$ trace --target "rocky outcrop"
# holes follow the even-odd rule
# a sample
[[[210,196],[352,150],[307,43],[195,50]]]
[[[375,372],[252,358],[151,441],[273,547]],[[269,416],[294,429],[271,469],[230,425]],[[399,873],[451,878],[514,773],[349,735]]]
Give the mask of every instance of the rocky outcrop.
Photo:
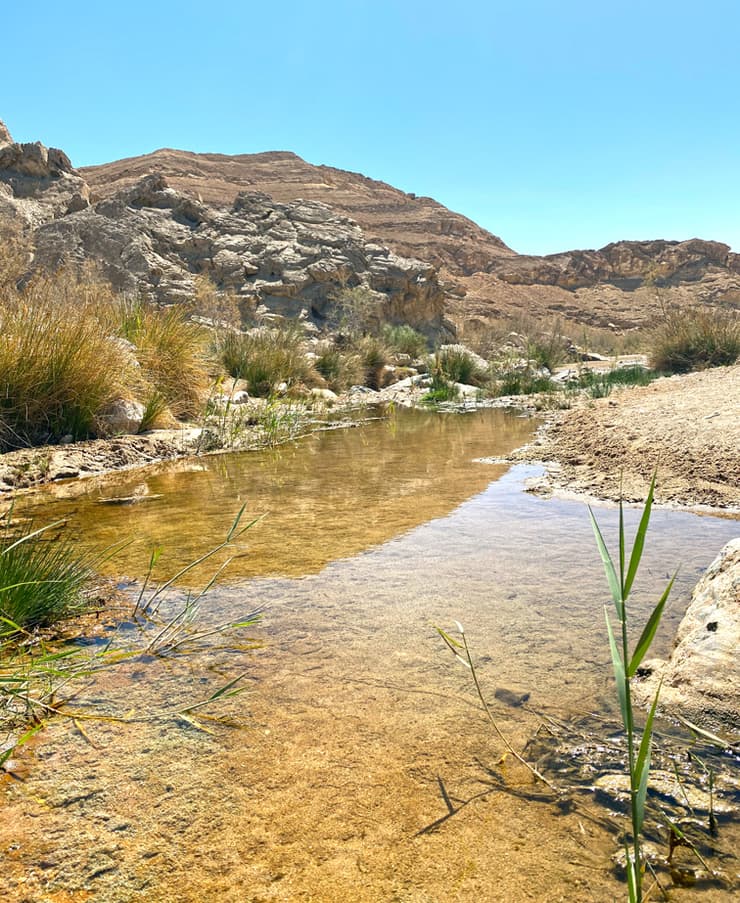
[[[41,142],[29,143],[13,143],[10,133],[0,120],[0,216],[18,221],[20,225],[34,227],[72,212],[83,209],[89,205],[89,191],[86,182],[75,170],[66,154],[58,149],[45,147]]]
[[[740,660],[737,653],[740,648],[740,537],[727,544],[710,566],[695,588],[687,611],[679,627],[674,648],[667,662],[649,661],[642,668],[649,676],[636,684],[635,690],[644,702],[651,698],[661,677],[660,707],[669,714],[679,715],[704,728],[740,731]]]
[[[330,320],[342,290],[363,284],[374,294],[381,319],[408,323],[431,336],[444,333],[444,294],[432,265],[400,257],[379,244],[368,241],[358,225],[320,202],[298,200],[281,205],[263,193],[241,193],[229,208],[215,208],[170,187],[162,175],[151,175],[93,206],[48,223],[36,229],[36,265],[48,268],[89,260],[97,262],[113,285],[126,292],[142,292],[157,301],[170,302],[192,297],[196,275],[208,275],[219,288],[235,292],[250,308],[265,307],[269,312],[291,318],[306,316],[319,325]]]
[[[140,282],[151,297],[177,299],[190,293],[193,276],[206,271],[221,285],[278,312],[308,311],[320,323],[338,286],[368,285],[381,294],[379,305],[393,320],[406,321],[430,334],[442,324],[442,311],[461,328],[464,339],[487,335],[492,321],[524,318],[577,336],[584,326],[621,333],[636,327],[650,327],[666,306],[709,305],[740,307],[740,259],[723,243],[702,240],[617,242],[598,250],[573,251],[542,257],[517,255],[496,236],[430,198],[416,196],[360,174],[312,164],[287,151],[232,156],[163,149],[151,154],[75,171],[64,154],[39,144],[14,144],[4,126],[0,128],[0,212],[25,226],[44,227],[40,260],[96,258],[119,285],[131,290]],[[322,222],[299,221],[308,209],[330,211],[331,229],[351,223],[346,243],[333,236],[322,246]],[[269,236],[258,222],[253,242],[237,221],[249,216],[259,197],[275,211],[267,216]],[[165,189],[141,188],[148,178],[164,179]],[[317,227],[317,241],[302,239],[311,226]],[[66,239],[60,224],[73,216]],[[130,233],[135,225],[145,230],[137,237]],[[95,211],[86,211],[92,196]],[[222,240],[212,234],[223,228]],[[295,242],[295,254],[286,249]]]
[[[527,256],[493,260],[486,270],[509,284],[534,285],[553,285],[572,291],[599,283],[608,283],[629,292],[646,284],[664,286],[696,282],[714,273],[729,271],[734,274],[740,274],[740,258],[731,252],[729,246],[716,242],[692,239],[685,241],[656,241],[636,242],[624,241],[610,244],[598,251],[573,251],[541,257]]]
[[[215,206],[230,207],[239,193],[261,191],[283,204],[301,199],[326,203],[335,211],[356,221],[371,241],[388,246],[401,256],[421,259],[458,275],[463,275],[484,270],[493,256],[513,256],[514,252],[499,238],[465,217],[446,208],[433,199],[402,191],[388,184],[357,173],[322,165],[316,166],[289,152],[271,152],[230,156],[221,154],[198,154],[174,149],[162,149],[153,153],[80,170],[95,195],[101,198],[108,197],[154,172],[164,175],[171,186]]]

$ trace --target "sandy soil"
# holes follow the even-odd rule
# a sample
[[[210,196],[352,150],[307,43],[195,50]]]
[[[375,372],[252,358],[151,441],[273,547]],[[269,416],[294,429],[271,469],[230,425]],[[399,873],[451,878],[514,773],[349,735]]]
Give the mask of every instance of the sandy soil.
[[[657,380],[649,386],[615,391],[608,398],[584,401],[578,408],[553,414],[539,432],[537,440],[518,454],[519,459],[545,461],[548,475],[536,488],[540,491],[565,490],[601,498],[618,499],[621,493],[626,501],[644,500],[652,474],[657,469],[656,500],[661,503],[740,510],[740,365]]]

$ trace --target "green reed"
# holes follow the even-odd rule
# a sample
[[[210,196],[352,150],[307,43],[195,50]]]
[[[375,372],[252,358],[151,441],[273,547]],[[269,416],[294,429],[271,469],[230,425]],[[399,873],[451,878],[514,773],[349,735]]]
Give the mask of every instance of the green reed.
[[[634,648],[630,651],[628,636],[628,612],[627,603],[642,557],[654,497],[655,479],[654,474],[628,562],[626,558],[624,516],[622,502],[619,507],[619,551],[617,567],[608,551],[601,532],[590,508],[589,513],[597,544],[604,567],[616,614],[617,626],[616,635],[607,606],[604,611],[622,719],[626,734],[630,785],[631,839],[625,843],[629,903],[642,903],[645,862],[642,846],[642,830],[645,814],[651,755],[653,722],[660,692],[660,684],[653,699],[640,739],[636,726],[635,710],[631,694],[630,680],[636,673],[655,636],[675,575],[670,581],[651,613]]]

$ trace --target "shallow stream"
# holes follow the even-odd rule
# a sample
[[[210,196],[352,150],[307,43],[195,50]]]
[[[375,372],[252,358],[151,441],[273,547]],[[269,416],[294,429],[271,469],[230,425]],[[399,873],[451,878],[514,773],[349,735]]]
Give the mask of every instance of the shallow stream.
[[[575,808],[556,806],[504,752],[480,710],[467,671],[454,661],[433,627],[462,622],[499,725],[518,748],[537,749],[545,723],[558,737],[550,778],[588,785],[589,767],[579,769],[578,748],[617,748],[616,709],[602,610],[607,592],[584,505],[528,495],[523,483],[538,470],[478,463],[480,457],[504,455],[530,439],[533,423],[504,411],[483,411],[461,416],[407,412],[357,428],[320,433],[280,450],[200,459],[90,483],[67,484],[28,497],[18,512],[40,522],[67,516],[72,530],[97,546],[133,536],[136,540],[110,568],[141,580],[153,546],[162,546],[159,577],[217,545],[242,503],[251,517],[265,515],[240,540],[240,552],[203,603],[200,624],[211,628],[261,607],[261,624],[181,655],[138,658],[90,680],[74,701],[77,713],[124,720],[55,720],[23,753],[24,771],[3,781],[0,847],[6,862],[0,882],[8,900],[92,901],[309,901],[610,900],[627,898],[610,865],[623,819],[586,790]],[[738,521],[658,509],[654,514],[632,611],[640,624],[677,565],[680,574],[654,652],[666,653],[698,576],[726,541],[738,535]],[[718,880],[670,892],[672,900],[730,901],[740,886],[738,862],[725,851],[740,848],[737,819],[720,825]],[[194,724],[176,714],[241,673],[248,692],[200,710]],[[607,537],[616,534],[616,510],[605,507],[595,511]],[[640,512],[629,510],[627,526],[633,532]],[[110,504],[113,497],[139,500],[131,504]]]

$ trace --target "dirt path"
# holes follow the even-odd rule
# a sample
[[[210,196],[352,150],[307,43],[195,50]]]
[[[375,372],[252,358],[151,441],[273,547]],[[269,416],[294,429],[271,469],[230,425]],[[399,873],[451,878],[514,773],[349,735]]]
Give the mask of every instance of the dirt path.
[[[519,459],[545,461],[549,472],[541,487],[618,500],[621,491],[626,501],[644,500],[652,473],[658,468],[657,502],[740,510],[740,365],[657,380],[649,386],[616,391],[606,398],[586,401],[577,409],[556,413],[540,431],[537,441],[519,453]]]

